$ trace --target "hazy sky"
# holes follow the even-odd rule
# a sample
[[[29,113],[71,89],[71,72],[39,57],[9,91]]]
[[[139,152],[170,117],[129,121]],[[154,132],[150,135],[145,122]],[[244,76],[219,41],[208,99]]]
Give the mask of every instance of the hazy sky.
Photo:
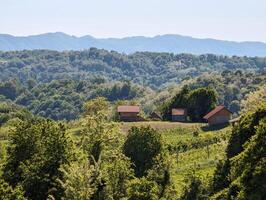
[[[59,31],[78,36],[87,35],[91,35],[97,37],[120,37],[141,35],[150,36],[165,34],[178,34],[192,36],[202,38],[212,38],[228,40],[245,41],[261,41],[266,42],[266,0],[0,0],[0,33],[16,35],[28,35]]]

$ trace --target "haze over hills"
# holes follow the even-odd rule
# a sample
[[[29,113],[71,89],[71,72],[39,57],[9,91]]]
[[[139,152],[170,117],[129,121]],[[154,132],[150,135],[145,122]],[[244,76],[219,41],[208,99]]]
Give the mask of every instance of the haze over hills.
[[[41,49],[47,49],[60,51],[69,50],[81,50],[88,49],[92,47],[101,48],[108,50],[114,50],[123,53],[129,54],[138,51],[166,52],[177,53],[181,53],[204,54],[208,53],[224,55],[251,56],[266,56],[266,43],[258,42],[238,42],[209,39],[199,39],[186,36],[176,35],[164,35],[152,37],[147,37],[141,36],[121,38],[113,38],[99,39],[88,35],[81,37],[72,36],[61,32],[54,33],[48,33],[37,35],[20,37],[4,34],[0,34],[0,50],[3,51],[26,50]]]

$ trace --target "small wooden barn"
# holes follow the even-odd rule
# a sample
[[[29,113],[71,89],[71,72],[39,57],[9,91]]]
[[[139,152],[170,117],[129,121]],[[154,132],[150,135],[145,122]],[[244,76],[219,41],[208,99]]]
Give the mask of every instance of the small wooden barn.
[[[213,125],[217,125],[229,123],[230,120],[232,115],[232,112],[225,107],[226,106],[221,105],[219,106],[218,106],[203,117],[208,123],[211,127]]]
[[[140,107],[139,106],[135,106],[121,105],[123,106],[118,106],[117,110],[119,117],[120,120],[123,121],[127,122],[140,121],[140,117],[138,115],[140,111]]]
[[[176,108],[172,109],[172,121],[175,122],[183,122],[187,121],[187,110],[183,108]]]
[[[161,115],[157,112],[153,111],[155,112],[150,113],[149,118],[150,119],[155,121],[159,121],[163,119],[162,118]]]

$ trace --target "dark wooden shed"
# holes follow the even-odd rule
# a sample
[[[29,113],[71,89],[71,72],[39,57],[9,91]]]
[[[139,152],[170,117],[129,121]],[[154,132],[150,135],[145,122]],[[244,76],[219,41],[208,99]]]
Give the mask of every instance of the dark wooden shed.
[[[138,106],[132,106],[125,105],[121,106],[118,106],[117,110],[119,117],[120,120],[123,121],[127,122],[140,121],[140,117],[138,115],[140,111],[140,107]]]
[[[172,109],[172,121],[175,122],[183,122],[187,121],[187,110],[183,108],[176,108]]]

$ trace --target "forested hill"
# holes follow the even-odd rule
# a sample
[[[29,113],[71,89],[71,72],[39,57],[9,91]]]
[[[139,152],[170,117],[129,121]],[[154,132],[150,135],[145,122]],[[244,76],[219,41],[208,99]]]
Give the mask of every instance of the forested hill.
[[[219,56],[211,54],[202,55],[198,56],[189,54],[153,53],[149,52],[139,52],[128,55],[118,53],[114,51],[99,50],[94,48],[84,51],[73,51],[61,52],[46,50],[20,51],[10,52],[0,52],[0,81],[6,81],[13,78],[19,79],[22,83],[31,78],[35,80],[39,83],[48,83],[54,80],[59,80],[69,78],[77,80],[89,80],[101,77],[107,81],[121,81],[126,80],[156,89],[166,86],[172,83],[179,83],[187,79],[199,76],[204,73],[220,73],[227,70],[235,71],[240,70],[252,72],[261,72],[266,70],[266,58],[252,57],[237,57]]]
[[[4,51],[17,50],[47,49],[60,51],[67,50],[81,50],[88,49],[91,47],[101,48],[109,50],[113,50],[129,54],[139,51],[165,52],[174,53],[183,53],[202,54],[211,53],[221,55],[256,56],[266,56],[266,44],[259,42],[237,42],[208,39],[199,39],[185,36],[175,35],[164,35],[152,37],[145,37],[141,36],[135,37],[128,37],[119,39],[115,38],[100,39],[89,36],[77,37],[68,35],[64,33],[56,32],[58,33],[49,33],[38,35],[23,37],[18,37],[4,34],[0,34],[0,50]]]

